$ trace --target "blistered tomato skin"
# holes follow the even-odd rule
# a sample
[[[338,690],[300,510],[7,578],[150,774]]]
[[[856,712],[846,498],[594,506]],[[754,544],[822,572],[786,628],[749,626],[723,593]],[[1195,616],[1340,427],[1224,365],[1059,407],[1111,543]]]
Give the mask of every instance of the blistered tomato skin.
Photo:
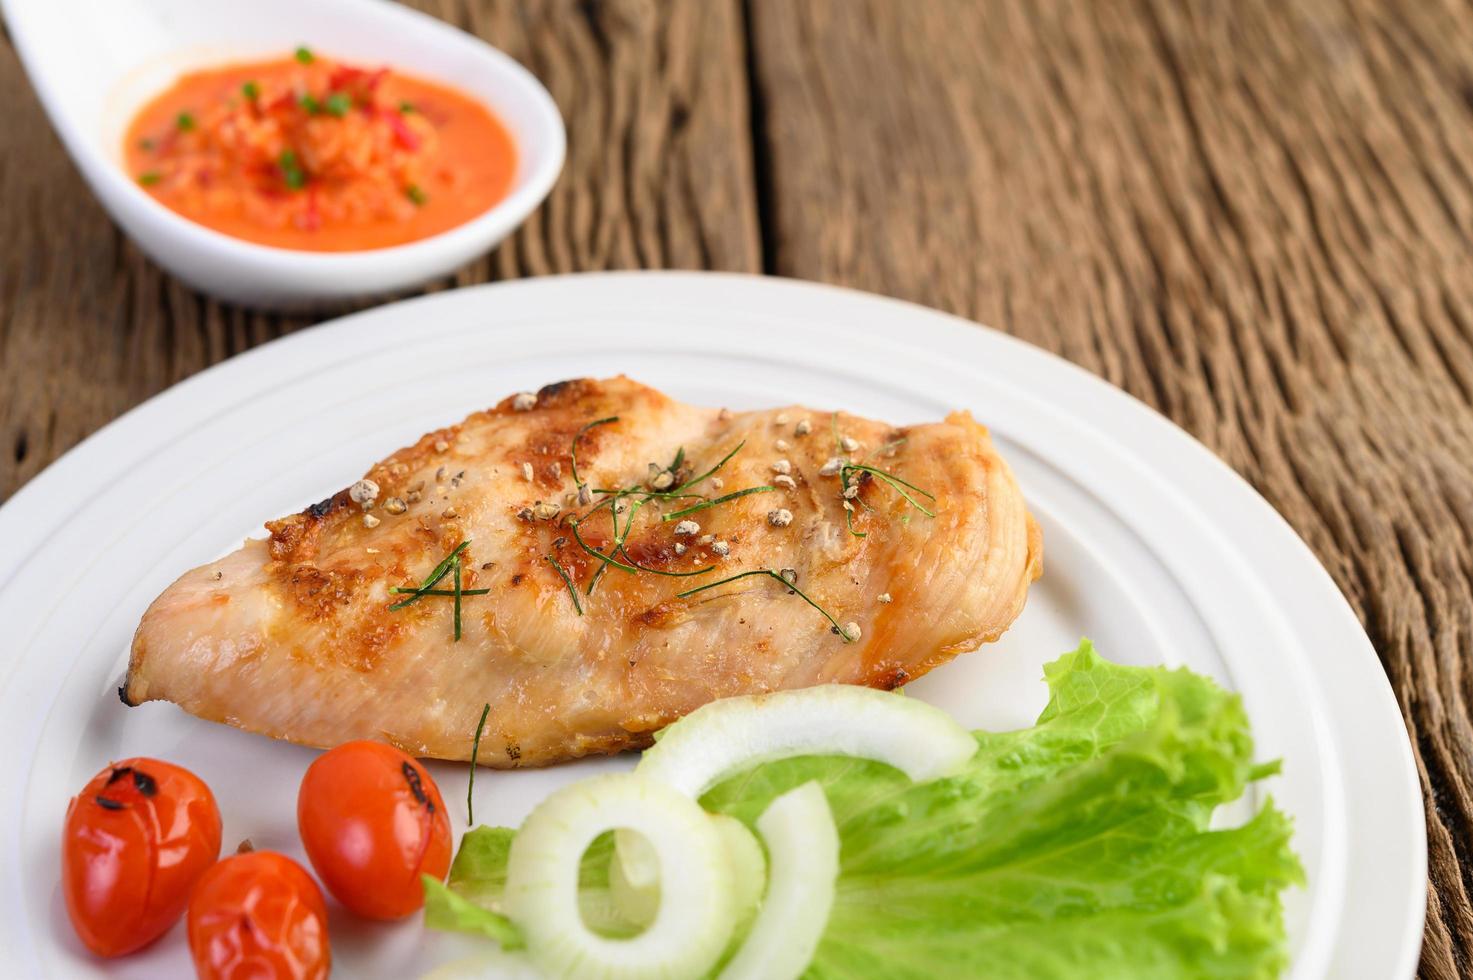
[[[443,880],[450,866],[452,843],[450,823],[440,792],[422,764],[400,750],[379,742],[361,741],[344,744],[320,756],[309,768],[300,787],[298,806],[299,832],[313,866],[329,891],[351,911],[368,918],[386,920],[407,916],[423,906],[422,873]]]
[[[221,842],[221,817],[211,792],[203,782],[184,768],[154,759],[136,758],[119,761],[96,775],[70,803],[64,823],[62,847],[62,885],[68,915],[81,942],[96,955],[119,957],[143,948],[167,931],[186,909],[193,885],[218,858]]]
[[[315,881],[299,864],[278,852],[260,851],[234,855],[213,866],[199,881],[188,904],[188,939],[198,978],[206,980],[320,980],[330,975],[331,957],[325,900]]]

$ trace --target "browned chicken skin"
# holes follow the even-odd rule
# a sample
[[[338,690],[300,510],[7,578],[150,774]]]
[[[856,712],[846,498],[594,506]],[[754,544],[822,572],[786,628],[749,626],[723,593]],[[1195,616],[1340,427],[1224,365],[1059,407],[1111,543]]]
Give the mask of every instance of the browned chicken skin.
[[[1041,537],[988,433],[966,413],[908,428],[794,406],[741,414],[689,406],[623,377],[565,382],[516,397],[425,437],[374,466],[354,488],[267,526],[272,535],[181,577],[150,605],[137,631],[122,697],[131,704],[164,698],[201,717],[299,743],[327,747],[358,738],[384,739],[420,756],[467,760],[483,703],[491,706],[478,760],[496,767],[533,766],[649,745],[652,732],[715,698],[832,682],[893,688],[1005,632],[1041,569]],[[454,639],[454,598],[430,595],[395,611],[392,587],[415,587],[464,540],[461,588],[491,591],[462,597],[462,636]],[[615,531],[605,489],[645,488],[616,502],[621,530],[635,517],[619,562],[665,572],[713,571],[684,578],[610,567],[586,594],[602,562],[578,544],[609,554]],[[711,498],[754,486],[774,486],[676,519],[661,519],[701,498],[644,498],[648,488],[676,489],[745,444],[712,476],[685,491]],[[852,532],[848,526],[836,456],[872,466],[934,496],[906,490],[935,516],[924,515],[880,475],[850,470]],[[752,576],[680,599],[677,593],[755,569],[796,571],[795,584],[822,612],[770,576]],[[588,502],[580,504],[570,451],[583,426],[615,415],[577,438],[577,469]],[[848,643],[823,613],[858,634]],[[436,587],[453,592],[452,574]]]

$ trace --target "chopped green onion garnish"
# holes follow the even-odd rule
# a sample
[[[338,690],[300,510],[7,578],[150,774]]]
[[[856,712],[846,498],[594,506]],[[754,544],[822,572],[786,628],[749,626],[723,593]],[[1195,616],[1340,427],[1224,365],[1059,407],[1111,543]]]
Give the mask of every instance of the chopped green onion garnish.
[[[470,761],[470,771],[467,792],[467,801],[468,827],[474,827],[473,806],[473,789],[479,746],[483,731],[489,713],[490,703],[485,703],[476,729]]]
[[[298,190],[305,186],[307,176],[298,163],[294,150],[286,149],[280,155],[278,162],[287,187],[293,190]]]
[[[295,59],[300,63],[305,65],[315,62],[315,57],[311,50],[305,46],[298,46],[295,51]]]
[[[406,197],[417,206],[423,206],[427,201],[427,196],[423,190],[417,185],[409,185],[406,189]]]
[[[408,101],[402,101],[399,105],[398,109],[401,114],[410,114],[417,111],[414,105]]]
[[[252,79],[244,82],[241,89],[244,96],[249,100],[254,101],[259,97],[260,91],[258,83]]]
[[[189,132],[194,130],[196,126],[196,122],[194,116],[190,113],[186,111],[178,114],[176,118],[176,125],[179,131],[184,132]]]
[[[162,179],[162,175],[156,171],[148,171],[139,175],[138,180],[141,185],[146,186],[150,186],[156,184]]]
[[[146,151],[152,151],[155,147],[155,141],[151,138],[144,137],[138,141],[138,147]]]
[[[333,116],[341,118],[347,115],[353,104],[353,99],[349,94],[341,92],[334,92],[327,97],[324,104],[326,111]]]
[[[299,98],[299,105],[307,112],[312,115],[316,115],[322,112],[322,105],[316,98],[309,93],[304,93]]]

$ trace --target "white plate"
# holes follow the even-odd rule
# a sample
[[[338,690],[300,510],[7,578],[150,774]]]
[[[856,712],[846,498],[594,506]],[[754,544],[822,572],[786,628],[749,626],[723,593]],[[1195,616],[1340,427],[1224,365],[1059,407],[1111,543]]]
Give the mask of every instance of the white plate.
[[[1378,658],[1330,578],[1280,517],[1224,464],[1170,423],[1090,374],[1006,336],[916,306],[827,287],[769,279],[695,274],[618,274],[532,280],[440,294],[357,314],[256,349],[192,378],[106,427],[34,480],[0,510],[0,740],[9,756],[0,816],[0,941],[20,975],[189,976],[181,927],[144,954],[105,967],[84,955],[66,923],[58,882],[58,829],[69,796],[110,759],[143,753],[181,762],[211,783],[224,813],[227,847],[242,837],[301,856],[293,822],[296,785],[314,753],[194,719],[166,703],[125,710],[115,694],[133,628],[148,602],[184,569],[219,556],[271,519],[339,489],[392,449],[509,393],[560,379],[625,372],[687,401],[744,408],[796,401],[910,423],[965,406],[992,428],[1045,532],[1045,571],[1018,623],[1001,641],[910,686],[973,727],[1025,726],[1045,701],[1040,666],[1089,634],[1108,658],[1139,664],[1185,664],[1243,692],[1263,758],[1283,757],[1283,775],[1258,786],[1235,817],[1270,793],[1293,814],[1310,885],[1287,895],[1296,978],[1411,978],[1423,930],[1426,849],[1421,800],[1406,734]],[[416,920],[388,928],[359,925],[335,908],[331,933],[342,976],[406,977],[436,951]],[[484,772],[476,787],[481,821],[514,824],[550,789],[622,758],[519,773]],[[448,800],[464,798],[466,766],[432,767]]]

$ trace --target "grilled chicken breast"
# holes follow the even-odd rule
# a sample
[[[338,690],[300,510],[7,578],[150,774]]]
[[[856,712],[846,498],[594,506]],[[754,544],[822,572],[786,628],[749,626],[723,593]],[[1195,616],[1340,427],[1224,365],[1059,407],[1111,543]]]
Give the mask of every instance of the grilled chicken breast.
[[[163,698],[200,717],[322,748],[359,738],[386,740],[415,755],[465,761],[484,703],[491,706],[477,758],[495,767],[529,766],[647,746],[653,732],[713,698],[835,682],[894,688],[1006,631],[1041,568],[1041,539],[1010,472],[982,427],[964,412],[932,424],[904,427],[796,406],[736,413],[686,405],[626,378],[568,381],[514,396],[389,456],[349,489],[267,526],[271,536],[184,575],[152,603],[137,629],[122,698],[128,705]],[[438,565],[448,569],[431,596],[390,591],[420,586]],[[753,487],[771,487],[682,515],[676,512]],[[452,552],[459,550],[459,639]],[[687,595],[681,593],[756,570],[769,570]]]

